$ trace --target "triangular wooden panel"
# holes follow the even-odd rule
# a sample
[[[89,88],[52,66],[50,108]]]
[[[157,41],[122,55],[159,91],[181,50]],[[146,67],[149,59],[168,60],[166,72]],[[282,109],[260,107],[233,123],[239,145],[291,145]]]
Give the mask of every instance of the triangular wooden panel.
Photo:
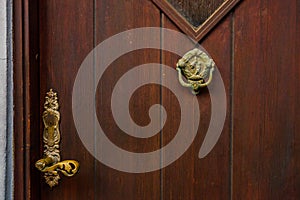
[[[181,30],[189,36],[193,38],[194,40],[199,41],[227,14],[240,0],[223,0],[225,1],[220,0],[211,8],[215,10],[211,10],[206,14],[205,18],[201,17],[195,18],[193,15],[189,16],[189,13],[184,10],[184,6],[181,5],[181,3],[188,3],[188,2],[192,3],[196,2],[197,3],[212,3],[209,1],[199,1],[195,0],[191,1],[184,1],[177,3],[171,0],[151,0],[181,29]],[[202,5],[200,9],[211,6],[212,5]],[[201,13],[201,10],[197,11]],[[192,11],[195,13],[196,10]],[[191,7],[194,9],[196,7]]]

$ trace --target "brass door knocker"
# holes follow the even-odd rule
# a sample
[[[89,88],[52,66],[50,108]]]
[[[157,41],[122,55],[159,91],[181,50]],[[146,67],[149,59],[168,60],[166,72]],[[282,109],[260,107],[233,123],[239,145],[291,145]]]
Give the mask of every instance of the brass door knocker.
[[[60,161],[60,151],[59,147],[60,139],[59,123],[60,119],[60,114],[58,110],[59,107],[57,95],[51,88],[45,98],[44,109],[45,109],[42,116],[44,125],[43,137],[44,151],[44,158],[38,160],[35,164],[36,168],[45,173],[44,176],[47,184],[51,187],[57,185],[60,178],[58,171],[62,172],[66,176],[72,176],[77,173],[79,167],[79,163],[74,160],[68,160]]]
[[[178,75],[179,81],[180,82],[182,86],[191,88],[192,89],[194,94],[198,94],[200,91],[200,87],[205,87],[211,83],[212,79],[212,75],[214,70],[215,64],[213,60],[204,52],[199,49],[196,48],[188,52],[177,62],[176,69],[178,71]],[[187,79],[187,83],[183,80],[182,76],[183,76]]]

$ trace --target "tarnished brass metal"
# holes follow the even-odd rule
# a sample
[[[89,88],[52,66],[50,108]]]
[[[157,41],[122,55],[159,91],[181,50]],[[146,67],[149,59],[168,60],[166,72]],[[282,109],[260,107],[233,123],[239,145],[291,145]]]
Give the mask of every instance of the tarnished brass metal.
[[[43,136],[44,152],[44,158],[38,160],[35,164],[36,168],[45,173],[44,176],[47,184],[51,187],[57,185],[60,178],[58,171],[62,172],[66,176],[72,176],[77,173],[79,167],[79,163],[74,160],[68,160],[60,161],[60,152],[59,148],[60,138],[59,124],[60,118],[60,114],[58,110],[59,107],[57,95],[51,88],[45,98],[44,108],[43,117],[42,115],[44,126]]]
[[[196,48],[188,52],[177,62],[176,69],[178,71],[178,75],[179,81],[180,82],[182,86],[191,88],[192,89],[194,94],[198,94],[200,92],[200,88],[206,86],[211,83],[212,79],[212,75],[214,70],[215,64],[213,60],[204,52],[199,49]],[[182,76],[183,76],[187,79],[187,83],[183,80]]]

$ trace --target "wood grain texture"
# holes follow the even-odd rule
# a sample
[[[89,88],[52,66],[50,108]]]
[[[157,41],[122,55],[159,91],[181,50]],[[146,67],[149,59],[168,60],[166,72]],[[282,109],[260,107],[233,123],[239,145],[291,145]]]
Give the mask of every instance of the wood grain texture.
[[[104,74],[97,87],[97,112],[99,122],[108,138],[116,145],[129,151],[136,152],[149,152],[160,148],[160,133],[148,139],[139,139],[129,136],[117,126],[111,112],[111,97],[113,89],[117,81],[129,70],[139,65],[147,63],[160,63],[160,50],[143,49],[143,50],[134,51],[124,55],[119,58],[112,63]],[[97,44],[114,35],[123,31],[135,28],[144,27],[160,27],[160,12],[151,1],[139,0],[120,1],[118,0],[97,0],[95,10],[95,42]],[[153,200],[160,199],[161,190],[160,187],[160,171],[138,174],[121,172],[97,162],[95,170],[95,195],[98,199],[131,200],[149,199]],[[138,125],[147,125],[149,122],[148,109],[154,104],[160,103],[160,87],[152,84],[139,88],[133,95],[130,101],[130,112],[133,119]],[[144,77],[133,77],[132,83],[133,85],[136,79],[141,79]],[[121,42],[127,43],[130,42],[130,34],[128,38]],[[133,160],[128,160],[129,163],[135,164]],[[160,162],[160,160],[152,160],[151,162]],[[158,42],[161,35],[157,35]],[[95,145],[101,145],[96,141]],[[145,41],[146,43],[151,41]]]
[[[14,79],[14,96],[13,94],[14,102],[14,191],[19,191],[14,193],[14,199],[24,199],[24,185],[25,181],[24,170],[24,117],[24,93],[23,89],[24,85],[23,78],[23,49],[24,41],[23,34],[19,34],[23,32],[23,22],[22,18],[23,14],[23,8],[21,2],[14,1],[13,8],[13,25],[14,33],[13,31],[14,45],[13,51],[14,57],[13,67]]]
[[[82,61],[95,46],[113,35],[133,28],[149,26],[169,28],[174,30],[186,32],[170,14],[163,14],[155,4],[167,1],[131,0],[127,1],[109,0],[97,0],[93,2],[80,2],[73,0],[57,1],[59,0],[35,1],[22,0],[14,3],[14,142],[15,148],[14,195],[15,199],[114,199],[184,199],[300,199],[300,161],[299,157],[300,149],[300,108],[298,104],[300,97],[298,90],[300,83],[299,52],[300,36],[300,2],[296,0],[286,2],[265,0],[243,1],[228,15],[219,22],[222,15],[202,33],[193,38],[201,39],[201,43],[215,61],[224,81],[227,97],[227,116],[222,134],[213,150],[203,159],[198,159],[198,153],[209,125],[211,114],[210,96],[206,88],[197,98],[201,111],[198,133],[193,143],[179,159],[162,170],[148,173],[136,174],[121,172],[108,167],[95,160],[84,147],[77,134],[72,115],[72,90],[76,74]],[[117,126],[111,112],[110,103],[112,91],[116,83],[124,73],[136,66],[147,63],[161,63],[174,68],[179,56],[169,52],[150,49],[144,49],[131,52],[120,57],[111,64],[98,84],[96,97],[98,120],[110,140],[119,147],[134,152],[148,152],[161,148],[170,142],[174,137],[181,119],[179,105],[175,95],[167,88],[156,85],[146,85],[138,89],[131,98],[129,108],[132,119],[139,125],[147,125],[150,121],[148,114],[149,107],[155,104],[162,104],[168,114],[167,122],[160,133],[148,139],[137,139],[126,134]],[[77,159],[81,165],[79,173],[72,178],[62,177],[59,186],[51,189],[46,185],[41,173],[33,165],[42,155],[41,137],[43,128],[41,119],[45,94],[51,88],[58,92],[61,116],[61,159]],[[178,48],[179,41],[166,39],[162,34],[156,37],[163,45],[168,42]],[[160,75],[162,82],[166,81],[163,69]],[[190,98],[188,92],[180,98]],[[171,83],[178,84],[178,79],[173,79]],[[160,160],[151,160],[148,162],[163,162]],[[189,120],[195,119],[192,113]],[[192,132],[196,127],[189,127]],[[144,77],[134,77],[140,80]],[[192,9],[192,3],[188,9]]]
[[[61,160],[70,159],[76,159],[80,164],[79,172],[72,178],[61,175],[58,186],[52,189],[47,185],[42,178],[40,182],[42,190],[40,199],[94,199],[94,158],[88,153],[78,137],[72,114],[72,93],[74,81],[78,70],[82,62],[86,56],[93,48],[93,10],[94,12],[93,2],[78,1],[72,0],[61,1],[57,0],[50,0],[48,1],[41,1],[39,6],[40,14],[40,78],[41,82],[40,95],[41,116],[42,114],[45,95],[47,91],[51,88],[58,93],[58,99],[60,107],[59,110],[61,114],[60,128],[61,138],[60,148],[61,154]],[[42,176],[42,174],[33,168],[34,172]],[[42,134],[43,127],[41,125],[40,132]]]
[[[39,79],[38,60],[35,55],[37,54],[39,48],[36,38],[38,31],[37,21],[38,23],[37,1],[25,1],[21,2],[14,2],[14,9],[13,26],[14,30],[13,35],[15,41],[14,44],[14,100],[14,152],[15,157],[14,184],[15,182],[14,189],[19,192],[14,193],[14,199],[25,199],[34,198],[40,194],[39,186],[35,184],[39,176],[31,171],[33,161],[39,154],[39,148],[40,140],[36,137],[34,137],[30,134],[39,128],[39,107],[37,106],[39,102],[38,98],[32,100],[32,97],[38,97],[39,91]]]
[[[298,105],[299,95],[297,91],[300,85],[299,80],[300,71],[296,61],[299,37],[296,33],[296,27],[300,28],[295,16],[300,14],[296,9],[296,1],[292,0],[288,2],[276,1],[243,1],[234,14],[234,107],[233,114],[234,118],[233,153],[233,199],[299,199],[299,169],[299,133],[299,115],[300,111]]]
[[[209,0],[211,1],[205,0],[196,1],[192,0],[167,0],[187,21],[195,27],[198,27],[206,21],[221,5],[226,0]]]
[[[201,199],[229,199],[230,183],[230,168],[229,164],[230,158],[230,134],[229,130],[230,126],[229,122],[230,100],[229,90],[230,84],[230,75],[231,31],[231,20],[228,16],[202,43],[204,48],[209,52],[216,63],[225,83],[227,98],[227,116],[223,131],[217,144],[212,151],[203,159],[198,159],[198,154],[210,121],[211,113],[211,107],[210,96],[207,89],[204,89],[198,97],[201,114],[197,135],[193,143],[185,153],[175,162],[162,170],[163,183],[163,199],[182,199],[186,200]],[[166,124],[163,130],[163,141],[170,141],[176,133],[181,120],[187,120],[180,118],[180,110],[175,96],[167,88],[162,88],[162,103],[168,111],[168,119],[172,123]],[[180,57],[168,52],[163,52],[163,64],[174,67]],[[163,27],[179,31],[167,17],[163,17]],[[184,99],[191,98],[193,94],[187,91],[186,95],[179,97]],[[192,112],[188,120],[193,121],[195,118]],[[188,131],[197,131],[192,125]],[[179,84],[177,79],[173,80],[174,84]],[[176,46],[176,41],[173,41],[175,48]],[[190,90],[182,87],[182,90]],[[183,45],[178,42],[177,46]],[[214,89],[213,82],[212,84],[212,90]],[[192,106],[192,110],[197,108]]]
[[[41,176],[30,169],[34,169],[34,164],[36,160],[39,156],[39,151],[37,151],[40,145],[40,139],[31,133],[39,129],[40,123],[39,125],[40,114],[39,116],[40,111],[38,105],[39,100],[36,98],[39,94],[39,87],[40,83],[39,76],[39,61],[38,57],[39,47],[39,41],[37,38],[39,26],[37,26],[39,18],[38,17],[38,1],[29,1],[24,3],[24,15],[28,17],[28,22],[26,19],[25,22],[29,25],[24,27],[25,35],[25,41],[24,45],[25,49],[25,57],[24,61],[26,66],[24,72],[24,80],[26,84],[24,89],[25,95],[25,106],[26,104],[25,115],[26,120],[25,123],[26,129],[25,146],[25,162],[26,168],[25,173],[27,177],[25,183],[26,187],[34,189],[26,191],[26,199],[36,198],[40,193],[40,188],[35,180]]]

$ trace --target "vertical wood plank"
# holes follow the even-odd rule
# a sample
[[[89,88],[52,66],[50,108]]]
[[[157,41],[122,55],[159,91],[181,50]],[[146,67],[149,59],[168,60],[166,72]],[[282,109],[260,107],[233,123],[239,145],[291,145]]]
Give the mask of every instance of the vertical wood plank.
[[[229,162],[230,158],[230,134],[229,130],[230,126],[229,122],[230,100],[229,92],[230,78],[230,73],[231,33],[231,23],[230,16],[223,20],[220,24],[203,42],[202,44],[215,61],[222,76],[226,90],[227,96],[227,115],[223,131],[216,145],[210,153],[203,159],[198,159],[198,153],[209,125],[211,113],[211,106],[210,97],[208,90],[204,89],[198,97],[199,106],[201,111],[198,132],[193,144],[189,148],[177,161],[162,170],[163,184],[163,198],[166,199],[221,199],[229,199],[230,184],[229,186],[230,170]],[[177,131],[178,125],[180,122],[180,112],[176,98],[167,88],[162,88],[162,102],[168,112],[168,119],[172,122],[165,125],[162,136],[164,145],[173,138]],[[167,52],[163,52],[162,59],[163,64],[173,67],[175,67],[180,56]],[[179,31],[167,17],[163,17],[163,27]],[[189,95],[194,95],[188,92],[187,95],[179,98],[190,98]],[[174,79],[174,84],[179,84],[178,79]],[[189,120],[193,120],[192,112]],[[190,90],[188,89],[182,87],[182,90]],[[173,41],[175,46],[177,41]],[[190,127],[192,132],[194,127]]]
[[[287,3],[282,1],[243,1],[235,13],[234,20],[235,37],[234,54],[235,71],[234,78],[234,115],[233,180],[233,199],[299,199],[299,193],[299,155],[298,141],[299,119],[300,110],[298,105],[299,97],[297,90],[299,86],[299,78],[300,70],[296,63],[297,46],[298,36],[295,28],[300,26],[296,19],[296,1],[291,0]]]
[[[139,65],[147,63],[160,63],[160,51],[145,49],[131,52],[122,56],[110,65],[97,86],[97,99],[96,99],[98,118],[99,123],[109,139],[116,145],[126,150],[134,152],[149,152],[160,148],[160,134],[147,139],[139,139],[129,136],[118,127],[112,115],[111,108],[111,95],[116,82],[129,70]],[[151,1],[145,0],[131,0],[127,1],[111,0],[96,0],[95,21],[96,46],[109,37],[127,30],[140,27],[160,27],[160,12]],[[97,162],[95,170],[95,197],[98,199],[133,200],[148,199],[160,199],[160,171],[138,174],[121,172]],[[130,101],[130,113],[134,121],[140,126],[144,126],[150,123],[148,113],[149,107],[154,104],[160,103],[160,86],[148,85],[138,89],[133,95]],[[148,162],[158,162],[161,160],[154,160]],[[143,77],[134,77],[133,80],[138,79]],[[160,37],[158,34],[157,38],[159,41]],[[96,145],[101,145],[96,141]],[[129,159],[128,162],[134,162]],[[130,42],[128,40],[123,42]]]
[[[38,1],[24,1],[23,5],[24,7],[24,40],[24,73],[25,89],[24,87],[25,105],[25,130],[26,134],[25,139],[25,174],[26,179],[25,183],[25,187],[30,189],[26,191],[26,199],[32,199],[40,197],[40,187],[36,181],[39,177],[36,171],[32,171],[36,159],[39,155],[38,149],[40,145],[40,139],[35,136],[34,132],[39,129],[39,107],[35,105],[37,105],[39,101],[38,97],[39,95],[39,62],[38,57],[39,47],[38,32],[39,26],[37,25],[39,21],[38,14]]]
[[[295,170],[294,175],[296,176],[290,176],[290,179],[292,179],[291,183],[292,183],[294,190],[294,196],[299,197],[300,197],[300,190],[296,187],[300,185],[300,176],[299,178],[300,164],[299,154],[300,150],[300,134],[296,134],[300,132],[300,125],[299,123],[300,115],[299,107],[296,104],[295,109],[295,116],[294,114],[295,120],[294,124],[295,128],[295,131],[293,145],[294,150],[295,148],[293,155],[294,159],[293,160],[293,166],[291,170]],[[300,63],[300,57],[297,52],[300,52],[300,37],[296,37],[300,35],[300,13],[299,15],[300,9],[300,2],[296,0],[296,31],[295,54],[295,64],[297,70],[297,64]],[[295,77],[296,75],[295,81],[295,85],[298,86],[300,85],[300,78],[299,80],[300,74],[299,69],[298,67],[298,71],[295,72]],[[296,92],[295,101],[296,102],[300,102],[300,97],[299,92]],[[300,87],[296,87],[296,89],[298,88]]]
[[[83,146],[77,134],[72,115],[72,93],[74,81],[78,70],[83,60],[93,48],[93,1],[84,1],[66,0],[66,1],[52,0],[48,1],[40,1],[40,70],[41,90],[40,97],[41,113],[43,110],[43,105],[46,92],[51,88],[58,93],[61,117],[60,125],[61,137],[60,151],[61,151],[61,160],[70,159],[78,160],[81,166],[79,172],[74,177],[70,178],[61,175],[58,186],[52,189],[46,184],[43,178],[41,179],[42,193],[42,199],[94,199],[94,159]],[[41,126],[41,134],[44,127]],[[39,173],[35,168],[35,173]]]

